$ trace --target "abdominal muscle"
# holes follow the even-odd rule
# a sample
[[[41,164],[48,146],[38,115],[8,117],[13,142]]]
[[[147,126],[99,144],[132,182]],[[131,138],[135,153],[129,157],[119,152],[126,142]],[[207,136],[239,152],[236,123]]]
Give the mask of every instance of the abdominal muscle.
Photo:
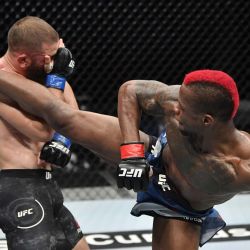
[[[7,123],[0,119],[0,143],[1,147],[0,154],[0,170],[7,169],[45,169],[50,170],[50,165],[39,160],[39,156],[41,148],[44,143],[38,142],[34,142],[13,128],[7,125]]]

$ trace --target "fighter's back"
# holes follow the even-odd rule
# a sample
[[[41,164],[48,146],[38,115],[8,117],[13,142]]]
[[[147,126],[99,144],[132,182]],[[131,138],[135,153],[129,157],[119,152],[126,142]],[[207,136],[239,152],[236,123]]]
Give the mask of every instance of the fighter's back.
[[[169,178],[174,184],[180,192],[183,197],[187,200],[194,209],[203,210],[213,206],[224,202],[228,200],[238,193],[244,191],[250,191],[250,135],[247,133],[236,129],[231,139],[227,141],[224,145],[218,145],[218,152],[206,153],[198,153],[191,150],[192,145],[189,145],[189,156],[181,154],[182,150],[179,151],[178,160],[174,159],[177,157],[171,152],[171,146],[167,145],[163,152],[163,158],[167,174]],[[181,167],[177,162],[182,162]],[[191,161],[192,165],[188,166]],[[185,167],[184,161],[187,165]]]

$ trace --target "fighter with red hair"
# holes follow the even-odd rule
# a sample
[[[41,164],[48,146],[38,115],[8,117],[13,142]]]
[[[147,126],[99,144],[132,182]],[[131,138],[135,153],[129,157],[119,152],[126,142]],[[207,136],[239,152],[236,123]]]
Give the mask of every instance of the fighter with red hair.
[[[233,122],[233,118],[238,109],[239,97],[236,85],[233,79],[224,72],[212,70],[203,70],[189,73],[185,76],[183,84],[169,86],[158,81],[138,80],[128,81],[120,86],[118,98],[118,118],[90,112],[76,110],[52,96],[46,88],[33,82],[7,72],[0,72],[0,92],[15,100],[21,108],[32,114],[42,118],[57,131],[107,160],[119,164],[117,175],[118,187],[138,191],[137,203],[133,208],[131,213],[136,216],[143,214],[154,216],[153,229],[153,250],[196,250],[210,239],[219,230],[224,227],[225,223],[213,207],[230,199],[240,191],[250,191],[250,137],[248,133],[236,129]],[[157,139],[139,131],[142,112],[163,118],[165,129]]]
[[[118,169],[118,186],[139,191],[136,204],[131,213],[136,216],[144,214],[154,216],[153,233],[153,249],[180,250],[178,249],[195,250],[209,240],[219,229],[223,228],[225,224],[219,214],[213,207],[228,200],[241,191],[250,190],[250,136],[245,132],[237,130],[234,125],[233,120],[239,105],[239,95],[234,79],[224,72],[215,70],[198,70],[189,73],[184,77],[183,84],[170,86],[156,81],[135,80],[126,82],[120,87],[118,102],[118,114],[123,140],[121,147],[122,160]],[[141,111],[151,115],[163,117],[165,128],[158,139],[150,137],[151,146],[146,146],[144,151],[143,143],[139,133]],[[152,176],[147,178],[151,167],[153,171]]]

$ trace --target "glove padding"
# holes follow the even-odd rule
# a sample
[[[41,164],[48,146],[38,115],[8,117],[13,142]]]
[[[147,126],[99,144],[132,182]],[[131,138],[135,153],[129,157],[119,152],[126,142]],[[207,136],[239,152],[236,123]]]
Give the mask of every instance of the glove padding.
[[[57,141],[48,141],[50,142],[46,142],[43,147],[40,154],[40,159],[57,166],[64,167],[67,165],[70,160],[71,156],[71,151],[66,146],[61,143]]]
[[[47,75],[46,80],[46,87],[56,88],[62,90],[64,90],[66,81],[66,77],[73,73],[75,62],[73,59],[71,52],[66,48],[59,48],[54,58],[54,62],[53,67],[50,73]]]
[[[117,169],[117,184],[118,188],[122,188],[124,187],[128,189],[129,190],[133,189],[135,192],[142,191],[146,191],[149,183],[149,176],[150,166],[146,159],[144,158],[141,158],[137,159],[130,159],[122,160],[119,165]]]
[[[58,48],[56,55],[54,57],[54,64],[51,72],[49,73],[51,74],[55,74],[59,76],[65,77],[65,78],[73,73],[75,62],[69,49],[68,49],[64,47],[60,47],[62,48]]]
[[[64,167],[67,165],[70,160],[71,156],[71,152],[70,149],[71,143],[70,139],[67,138],[60,134],[56,132],[53,137],[51,141],[45,143],[41,151],[40,155],[40,159],[57,166]]]

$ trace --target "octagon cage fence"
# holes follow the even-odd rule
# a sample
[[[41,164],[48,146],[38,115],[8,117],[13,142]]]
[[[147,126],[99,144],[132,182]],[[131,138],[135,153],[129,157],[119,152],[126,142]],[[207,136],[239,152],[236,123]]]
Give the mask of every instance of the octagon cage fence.
[[[235,119],[236,126],[240,129],[250,131],[249,117],[250,113],[249,56],[249,1],[240,0],[236,1],[230,0],[205,1],[143,0],[131,1],[114,0],[48,1],[1,1],[0,17],[1,38],[1,56],[7,50],[7,33],[10,26],[17,20],[28,15],[41,17],[53,26],[59,33],[67,47],[71,50],[76,61],[76,68],[69,80],[77,99],[80,109],[116,116],[118,87],[124,82],[133,79],[150,79],[161,81],[170,85],[181,83],[185,74],[193,70],[205,68],[222,70],[230,74],[237,82],[241,99],[240,109]],[[129,198],[136,196],[133,192],[117,189],[115,175],[116,167],[110,165],[79,145],[73,144],[72,149],[73,154],[70,163],[63,169],[56,169],[55,173],[63,190],[66,200],[75,200]],[[162,125],[156,118],[143,115],[141,129],[153,135],[159,134]]]

